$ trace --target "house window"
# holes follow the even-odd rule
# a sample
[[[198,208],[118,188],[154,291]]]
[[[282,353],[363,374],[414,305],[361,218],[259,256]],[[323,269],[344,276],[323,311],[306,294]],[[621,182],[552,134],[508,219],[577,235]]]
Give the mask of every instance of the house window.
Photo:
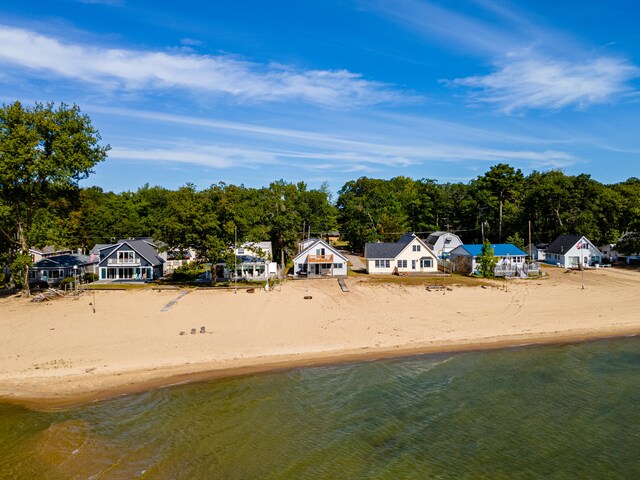
[[[398,260],[397,266],[399,267],[397,268],[407,268],[407,260]]]
[[[432,266],[432,259],[423,259],[423,268],[431,268]]]
[[[419,245],[413,245],[412,249],[414,252],[418,252],[421,251],[421,246]]]
[[[335,269],[341,269],[343,268],[343,264],[341,263],[334,263],[333,266]]]
[[[118,251],[117,253],[117,257],[120,262],[133,262],[135,259],[135,255],[133,251]]]

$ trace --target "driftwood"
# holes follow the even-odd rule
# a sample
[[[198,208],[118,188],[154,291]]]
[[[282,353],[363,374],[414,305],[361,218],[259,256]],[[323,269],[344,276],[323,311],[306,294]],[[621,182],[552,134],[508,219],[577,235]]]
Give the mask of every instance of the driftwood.
[[[61,291],[54,289],[50,288],[43,292],[42,292],[34,296],[31,300],[31,302],[40,302],[52,299],[56,296],[59,296],[64,297],[65,295]]]

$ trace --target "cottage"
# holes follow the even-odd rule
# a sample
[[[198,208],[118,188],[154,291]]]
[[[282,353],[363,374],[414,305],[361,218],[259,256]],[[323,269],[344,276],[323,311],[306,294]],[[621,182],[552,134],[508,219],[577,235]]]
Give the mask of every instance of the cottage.
[[[276,276],[278,272],[277,263],[272,261],[273,255],[272,243],[268,241],[261,242],[247,242],[234,249],[237,261],[235,266],[225,266],[225,277],[230,278],[234,277],[233,269],[235,268],[235,278],[262,280]]]
[[[513,276],[528,272],[528,268],[525,265],[527,254],[519,248],[512,244],[492,244],[491,247],[498,262],[495,272],[495,276]],[[479,270],[478,259],[482,252],[483,244],[467,244],[459,246],[450,253],[450,259],[453,267],[453,271],[461,273],[471,274],[475,273]]]
[[[458,235],[448,232],[438,231],[430,234],[425,241],[426,245],[436,254],[439,259],[447,258],[451,251],[463,243]]]
[[[30,248],[29,251],[31,258],[34,263],[39,261],[44,258],[48,258],[56,256],[71,254],[76,253],[72,250],[67,248],[58,248],[52,245],[41,248]],[[80,253],[80,251],[77,252]]]
[[[423,240],[413,234],[405,234],[396,242],[391,243],[389,242],[366,243],[365,248],[365,253],[367,272],[371,274],[410,273],[435,273],[438,271],[436,255],[427,245]]]
[[[99,280],[150,280],[162,277],[164,260],[158,252],[156,243],[148,239],[130,239],[119,241],[115,244],[105,246],[99,249]]]
[[[40,281],[53,284],[57,284],[65,278],[77,276],[81,278],[87,273],[93,273],[95,264],[89,256],[78,254],[62,254],[43,258],[35,263],[30,270],[29,279],[31,284]]]
[[[599,265],[602,261],[603,254],[593,243],[583,236],[579,235],[561,235],[549,245],[546,254],[546,263],[567,268],[578,268]]]
[[[348,259],[336,249],[323,240],[310,238],[300,243],[301,248],[300,251],[293,260],[294,266],[294,277],[301,276],[315,277],[322,276],[346,276],[348,268]]]
[[[535,244],[531,243],[526,247],[526,251],[532,261],[544,261],[546,257],[546,251],[548,247],[548,244],[544,243]]]

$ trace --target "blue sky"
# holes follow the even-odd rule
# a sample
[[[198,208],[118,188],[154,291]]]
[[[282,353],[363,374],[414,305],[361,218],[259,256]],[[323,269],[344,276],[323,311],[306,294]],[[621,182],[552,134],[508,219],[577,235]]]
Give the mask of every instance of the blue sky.
[[[222,182],[258,187],[275,180],[304,181],[314,188],[326,180],[335,192],[348,180],[362,176],[389,178],[399,175],[449,182],[467,182],[497,163],[508,163],[526,172],[559,168],[569,174],[586,173],[607,184],[640,175],[640,103],[640,5],[631,0],[590,1],[394,0],[275,0],[191,2],[115,0],[31,0],[27,2],[4,2],[0,9],[0,102],[52,101],[78,104],[113,150],[85,185],[94,184],[113,191],[134,190],[146,183],[173,188],[191,182],[202,188]]]

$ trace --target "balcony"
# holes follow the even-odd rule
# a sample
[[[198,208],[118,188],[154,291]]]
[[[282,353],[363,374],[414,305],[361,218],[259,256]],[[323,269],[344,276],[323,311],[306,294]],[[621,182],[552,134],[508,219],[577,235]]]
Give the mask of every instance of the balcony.
[[[108,260],[108,265],[111,266],[141,266],[140,259],[120,258],[111,258],[109,259]]]
[[[333,255],[313,255],[309,254],[307,258],[307,262],[310,263],[333,263]]]

